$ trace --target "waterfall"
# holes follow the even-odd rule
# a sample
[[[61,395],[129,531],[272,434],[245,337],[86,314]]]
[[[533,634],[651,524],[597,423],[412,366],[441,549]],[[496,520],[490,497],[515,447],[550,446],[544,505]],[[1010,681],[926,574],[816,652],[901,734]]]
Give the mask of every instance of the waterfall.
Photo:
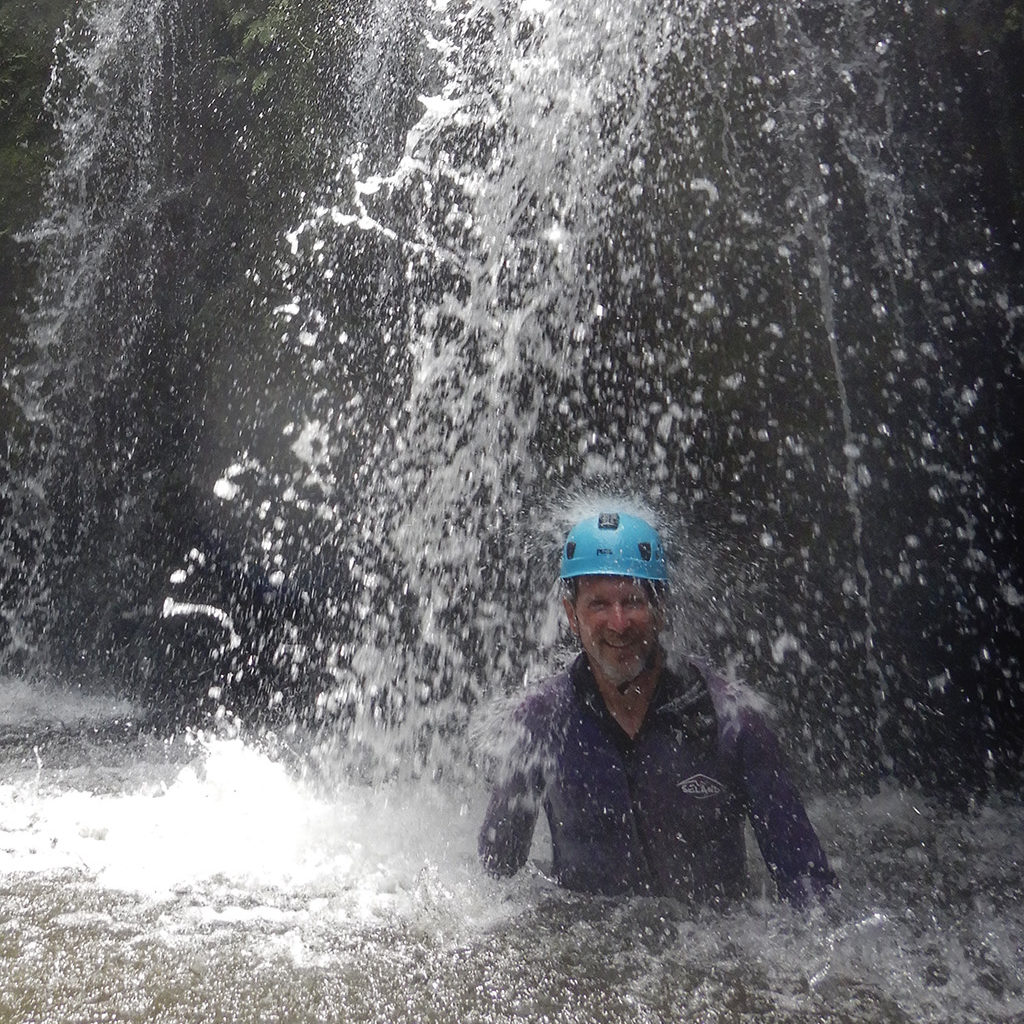
[[[907,652],[903,615],[931,616],[933,581],[961,576],[939,554],[951,542],[945,501],[969,517],[979,477],[957,467],[954,443],[923,461],[919,453],[958,412],[945,404],[962,372],[959,355],[932,365],[950,311],[983,286],[975,274],[936,302],[931,281],[949,282],[945,256],[930,243],[927,219],[908,192],[914,137],[895,128],[909,116],[901,71],[910,29],[847,5],[828,11],[696,3],[652,11],[624,3],[584,11],[567,4],[527,4],[510,9],[478,4],[452,11],[440,4],[427,36],[438,65],[418,119],[389,163],[368,170],[357,148],[337,191],[291,237],[296,260],[308,249],[328,281],[341,269],[338,238],[369,234],[405,267],[389,309],[407,303],[383,402],[391,414],[357,484],[369,566],[362,578],[412,597],[410,633],[397,651],[374,626],[339,646],[339,660],[375,672],[383,649],[398,657],[383,675],[403,680],[402,703],[453,676],[464,708],[489,686],[515,686],[527,667],[552,656],[546,607],[557,529],[542,519],[566,488],[629,490],[656,506],[689,569],[722,561],[742,586],[714,594],[690,571],[676,582],[681,614],[698,622],[697,639],[726,655],[753,646],[789,682],[775,691],[814,739],[809,754],[831,773],[869,774],[893,766],[889,748],[906,724],[890,717],[894,696],[927,718],[946,715],[934,681],[951,641],[933,634],[936,650]],[[333,339],[319,310],[335,301],[327,288],[294,296],[287,315],[303,320],[304,343],[330,352]],[[891,531],[877,514],[905,489],[927,498],[935,511]],[[739,528],[721,550],[687,538],[688,523],[727,519]],[[804,705],[806,689],[826,699],[835,738],[823,738],[821,713]],[[997,316],[1012,308],[1002,280],[979,305]],[[964,605],[938,631],[962,627]],[[938,472],[955,487],[937,491],[930,478]],[[368,343],[341,333],[347,350]],[[964,245],[986,244],[967,229]]]
[[[98,0],[68,5],[45,107],[57,130],[40,215],[17,242],[37,288],[16,337],[5,339],[0,527],[0,1019],[457,1021],[900,1020],[989,1024],[1022,1019],[1022,572],[1022,74],[1019,6],[866,5],[847,0],[390,0]],[[597,897],[555,886],[542,825],[526,867],[510,880],[487,877],[476,853],[489,782],[476,745],[528,682],[572,657],[554,581],[565,528],[609,502],[657,521],[672,562],[670,655],[695,650],[751,685],[773,718],[841,888],[828,910],[799,913],[778,903],[762,857],[752,856],[750,900],[714,910],[654,897]],[[20,70],[5,41],[27,4],[0,12],[0,110]]]
[[[81,614],[101,570],[93,565],[88,579],[75,579],[91,557],[112,556],[103,537],[115,520],[128,513],[134,450],[147,444],[147,426],[138,414],[117,425],[117,404],[130,405],[139,385],[133,375],[151,370],[139,364],[138,340],[154,310],[153,290],[158,249],[156,211],[164,200],[157,168],[159,133],[167,128],[159,120],[157,90],[160,68],[166,59],[165,20],[174,16],[173,5],[125,1],[97,6],[66,25],[57,37],[47,104],[60,130],[59,155],[47,178],[43,216],[25,238],[39,260],[39,288],[9,384],[21,410],[21,428],[9,444],[11,512],[4,525],[5,552],[17,551],[17,562],[8,564],[8,578],[18,579],[17,600],[4,604],[3,615],[9,638],[5,662],[23,667],[48,639],[51,607],[73,601]]]
[[[945,16],[914,7],[869,11],[853,3],[603,2],[586,6],[555,0],[287,5],[244,23],[233,51],[201,4],[102,3],[61,38],[51,100],[64,140],[34,240],[42,254],[42,286],[18,360],[17,394],[26,427],[12,458],[9,574],[31,577],[4,613],[17,646],[67,647],[64,663],[93,662],[147,699],[300,722],[372,772],[463,770],[468,722],[477,706],[565,658],[553,589],[558,539],[574,512],[608,495],[649,511],[665,530],[675,562],[676,643],[733,664],[778,705],[783,730],[822,781],[869,784],[884,772],[971,787],[1014,778],[1019,761],[1021,579],[1013,495],[1019,482],[1019,244],[998,221],[979,155],[992,141],[971,76],[924,43]],[[266,36],[260,73],[247,79],[243,57]],[[196,661],[174,662],[193,643]]]

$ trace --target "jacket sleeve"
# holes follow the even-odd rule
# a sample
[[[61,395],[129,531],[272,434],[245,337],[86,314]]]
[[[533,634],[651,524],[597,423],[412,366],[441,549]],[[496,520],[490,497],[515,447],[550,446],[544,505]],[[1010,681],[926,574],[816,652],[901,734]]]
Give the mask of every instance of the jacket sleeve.
[[[532,725],[529,703],[521,706],[513,717],[511,728],[514,738],[510,743],[502,744],[505,748],[499,760],[499,778],[493,789],[478,840],[478,852],[485,870],[494,876],[511,876],[521,869],[528,858],[541,803],[543,780],[535,729]]]
[[[804,808],[799,794],[788,773],[775,735],[759,715],[750,715],[745,722],[738,740],[749,815],[758,844],[781,897],[795,906],[801,907],[814,902],[823,902],[838,884]]]
[[[478,841],[478,851],[485,870],[494,876],[512,876],[524,865],[528,857],[539,812],[540,803],[532,773],[517,772],[493,790]]]

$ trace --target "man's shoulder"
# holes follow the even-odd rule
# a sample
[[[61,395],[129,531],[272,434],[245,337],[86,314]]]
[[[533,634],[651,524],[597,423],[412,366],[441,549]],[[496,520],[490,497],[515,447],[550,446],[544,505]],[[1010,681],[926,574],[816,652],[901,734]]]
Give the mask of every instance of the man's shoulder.
[[[560,672],[539,679],[527,685],[525,690],[494,702],[487,713],[482,715],[477,728],[482,748],[493,754],[500,753],[499,760],[508,765],[521,765],[534,762],[536,757],[552,750],[567,726],[571,701],[571,685],[567,672]]]
[[[678,681],[675,687],[680,695],[675,698],[677,702],[690,702],[695,708],[712,709],[721,729],[725,735],[734,734],[753,728],[757,729],[768,728],[767,721],[773,713],[767,701],[737,677],[734,669],[718,670],[706,659],[696,656],[687,656],[673,671]]]
[[[531,763],[539,751],[546,749],[560,728],[564,715],[558,711],[569,685],[567,672],[547,676],[528,684],[526,688],[518,693],[495,697],[482,708],[476,717],[473,728],[477,743],[481,751],[503,766],[504,771]]]
[[[572,694],[572,685],[569,668],[543,677],[529,684],[518,705],[517,716],[526,719],[548,719],[567,706]]]

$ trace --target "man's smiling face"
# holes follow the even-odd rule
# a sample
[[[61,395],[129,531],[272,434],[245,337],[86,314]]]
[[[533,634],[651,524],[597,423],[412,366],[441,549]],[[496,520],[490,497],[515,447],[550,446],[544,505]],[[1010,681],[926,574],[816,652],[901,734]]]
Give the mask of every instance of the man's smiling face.
[[[564,605],[570,627],[580,640],[596,678],[617,688],[642,673],[656,647],[662,623],[660,611],[652,602],[647,589],[638,581],[630,577],[612,576],[585,576],[579,578],[574,599],[565,598]]]

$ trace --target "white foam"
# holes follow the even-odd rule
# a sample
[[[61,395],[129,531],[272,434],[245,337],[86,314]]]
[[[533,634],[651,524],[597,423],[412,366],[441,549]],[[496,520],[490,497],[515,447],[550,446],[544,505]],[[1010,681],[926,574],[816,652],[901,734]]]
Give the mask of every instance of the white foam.
[[[429,782],[384,790],[344,784],[328,795],[317,793],[267,754],[238,738],[202,740],[201,754],[164,783],[138,766],[125,765],[126,787],[118,793],[95,792],[80,774],[74,776],[75,789],[28,780],[0,786],[0,876],[79,871],[102,887],[157,898],[214,887],[243,902],[261,894],[274,904],[289,894],[322,901],[325,912],[354,922],[397,916],[415,919],[426,911],[433,924],[452,916],[451,925],[494,916],[493,885],[481,873],[476,860],[475,835],[481,811]],[[449,898],[455,890],[461,894],[454,909]]]

